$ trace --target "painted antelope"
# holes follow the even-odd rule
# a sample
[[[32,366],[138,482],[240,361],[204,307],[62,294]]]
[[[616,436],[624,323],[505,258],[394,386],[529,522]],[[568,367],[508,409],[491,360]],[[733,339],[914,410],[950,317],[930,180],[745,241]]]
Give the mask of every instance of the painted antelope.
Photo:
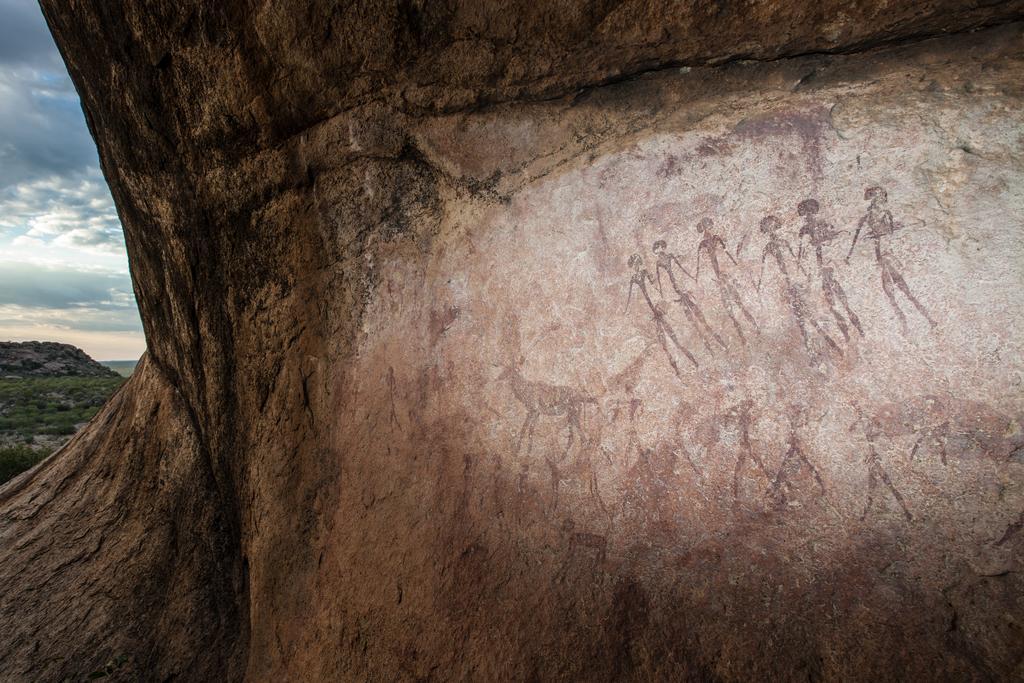
[[[597,405],[597,400],[583,392],[568,387],[527,380],[522,374],[520,369],[525,359],[521,358],[515,365],[506,366],[500,377],[509,381],[514,396],[526,409],[527,413],[519,432],[515,452],[520,452],[524,436],[527,440],[527,453],[532,449],[532,438],[536,423],[540,416],[558,417],[565,418],[569,431],[568,442],[562,457],[570,451],[578,432],[581,443],[585,440],[582,423],[583,404],[591,403]]]
[[[950,456],[960,460],[985,459],[998,463],[1010,462],[1024,445],[1024,431],[1021,417],[1005,413],[995,406],[945,395],[929,394],[877,405],[871,417],[879,436],[890,440],[893,444],[902,443],[908,450],[910,461],[914,461],[918,455],[937,452],[942,465],[947,465]]]

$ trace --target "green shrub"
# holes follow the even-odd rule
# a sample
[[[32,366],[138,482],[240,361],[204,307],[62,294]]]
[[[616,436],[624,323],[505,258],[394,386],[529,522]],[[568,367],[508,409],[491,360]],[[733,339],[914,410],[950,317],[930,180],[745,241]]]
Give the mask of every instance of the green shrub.
[[[125,380],[124,378],[60,377],[56,378],[43,378],[0,380],[0,436],[21,440],[40,434],[63,435],[75,433],[75,425],[88,421]]]
[[[15,446],[6,448],[0,448],[0,484],[4,483],[33,466],[49,455],[47,451],[36,450],[25,446]]]

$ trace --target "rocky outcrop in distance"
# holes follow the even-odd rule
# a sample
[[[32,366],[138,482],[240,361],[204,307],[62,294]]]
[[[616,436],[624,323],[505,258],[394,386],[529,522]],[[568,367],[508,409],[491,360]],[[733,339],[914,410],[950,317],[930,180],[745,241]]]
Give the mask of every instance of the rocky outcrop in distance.
[[[65,377],[70,376],[93,377],[118,377],[117,373],[89,357],[83,350],[72,345],[55,342],[29,341],[25,342],[0,342],[0,378]]]

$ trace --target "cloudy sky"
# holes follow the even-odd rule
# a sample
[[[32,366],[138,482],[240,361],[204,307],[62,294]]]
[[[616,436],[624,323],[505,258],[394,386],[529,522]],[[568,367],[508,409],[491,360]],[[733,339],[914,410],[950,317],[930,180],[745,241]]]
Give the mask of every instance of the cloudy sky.
[[[88,133],[80,103],[35,0],[0,0],[0,340],[51,340],[75,344],[99,360],[136,359],[146,348],[130,282],[122,232],[108,189],[100,171],[95,145]]]

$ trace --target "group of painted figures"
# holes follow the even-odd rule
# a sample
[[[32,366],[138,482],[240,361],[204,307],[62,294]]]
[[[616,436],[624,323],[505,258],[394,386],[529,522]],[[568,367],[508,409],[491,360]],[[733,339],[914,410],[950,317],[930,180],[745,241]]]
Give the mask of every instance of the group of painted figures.
[[[629,257],[628,264],[632,271],[626,303],[627,312],[636,287],[650,310],[660,344],[677,377],[683,377],[669,342],[697,368],[698,360],[678,337],[665,312],[662,276],[666,277],[687,320],[709,354],[729,348],[726,339],[708,321],[693,292],[686,288],[682,275],[699,284],[702,262],[711,270],[723,313],[728,317],[741,344],[745,345],[749,334],[761,335],[759,325],[745,302],[729,265],[738,266],[747,237],[742,238],[732,253],[710,219],[705,216],[696,226],[699,239],[693,275],[663,239],[654,242],[655,272],[652,276],[639,252]],[[796,281],[796,270],[811,281],[804,257],[813,251],[817,288],[845,344],[856,334],[864,337],[864,328],[837,276],[836,269],[826,250],[848,231],[837,230],[821,217],[818,200],[806,199],[797,203],[796,214],[804,221],[797,232],[797,251],[784,236],[782,221],[775,215],[764,216],[759,225],[764,241],[756,290],[760,294],[767,266],[775,266],[781,296],[790,309],[806,350],[815,358],[819,353],[812,336],[816,334],[827,353],[843,356],[843,348],[818,319],[803,282]],[[753,400],[745,400],[717,416],[720,423],[738,429],[739,444],[732,482],[733,501],[738,503],[744,470],[752,468],[764,478],[764,497],[778,507],[787,507],[801,474],[807,474],[822,494],[826,493],[824,479],[807,453],[800,433],[806,425],[805,409],[793,408],[782,460],[773,472],[754,446],[751,432],[756,419]],[[516,452],[531,449],[534,428],[542,414],[565,419],[569,438],[560,458],[548,458],[554,501],[563,475],[559,464],[577,440],[584,448],[591,442],[582,425],[583,405],[599,401],[575,389],[527,380],[520,371],[521,357],[501,374],[510,381],[513,393],[527,411],[516,442]],[[932,328],[937,324],[911,291],[900,271],[900,264],[887,247],[886,238],[907,226],[896,221],[887,207],[887,193],[878,186],[866,188],[864,198],[870,204],[852,234],[844,262],[848,263],[861,237],[873,241],[875,262],[881,276],[881,286],[904,334],[908,333],[907,317],[896,298],[900,292]],[[860,415],[850,430],[859,425],[866,442],[864,461],[867,477],[867,494],[861,520],[889,493],[907,520],[914,519],[907,503],[883,464],[882,455],[887,426],[886,416]],[[922,430],[911,450],[910,458],[928,439],[944,444],[948,421]],[[684,455],[699,478],[705,476],[684,450]],[[591,471],[590,490],[596,496],[596,481]],[[917,425],[920,417],[895,422]],[[638,447],[643,464],[648,450]],[[631,420],[638,402],[630,401]],[[650,286],[657,286],[658,300],[653,297]]]
[[[694,296],[677,277],[676,268],[696,283],[699,279],[702,256],[709,263],[719,294],[722,308],[734,327],[741,343],[746,344],[744,324],[759,335],[758,324],[743,300],[732,275],[724,268],[718,256],[723,253],[735,267],[745,242],[741,240],[734,257],[722,236],[715,232],[711,218],[705,217],[695,226],[699,235],[695,272],[691,275],[676,254],[669,251],[665,240],[655,241],[652,248],[656,260],[655,275],[651,275],[638,252],[629,257],[628,264],[632,271],[626,306],[628,311],[634,287],[638,287],[652,314],[659,340],[676,374],[682,374],[668,346],[667,339],[697,368],[699,363],[691,351],[682,344],[668,320],[663,304],[653,301],[647,284],[656,285],[662,295],[662,272],[666,275],[687,319],[699,336],[708,352],[713,355],[715,346],[726,349],[726,342],[709,324]],[[766,264],[777,267],[783,297],[792,312],[806,349],[812,349],[809,327],[833,354],[842,355],[841,347],[816,318],[800,286],[794,281],[787,263],[787,253],[804,275],[810,277],[803,265],[805,241],[814,252],[821,294],[844,340],[850,342],[851,328],[863,337],[864,330],[837,277],[834,266],[823,250],[846,232],[837,230],[819,217],[819,203],[814,199],[806,199],[798,204],[797,213],[804,221],[798,232],[799,245],[796,253],[782,234],[782,221],[775,215],[764,216],[759,225],[767,240],[761,254],[761,266],[756,288],[760,292]],[[885,238],[906,226],[896,221],[887,207],[887,192],[878,186],[865,189],[864,199],[871,203],[857,225],[845,260],[847,264],[861,235],[874,241],[875,260],[880,272],[882,288],[899,321],[904,335],[908,330],[906,316],[895,298],[900,291],[933,328],[937,324],[911,291],[899,270],[900,264],[884,245]]]

